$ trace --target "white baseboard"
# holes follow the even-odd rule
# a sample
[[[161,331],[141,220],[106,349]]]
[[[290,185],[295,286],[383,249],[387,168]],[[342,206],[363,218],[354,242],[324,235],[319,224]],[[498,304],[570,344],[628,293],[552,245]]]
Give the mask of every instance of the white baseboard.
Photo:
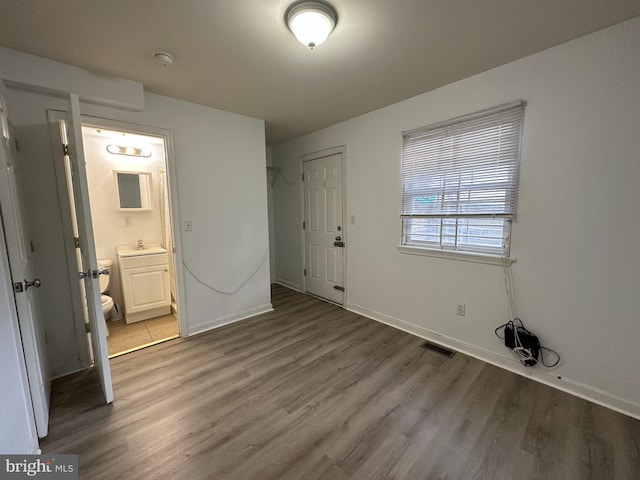
[[[353,304],[345,305],[346,309],[363,316],[441,345],[528,378],[624,414],[640,420],[640,405],[626,400],[598,388],[578,382],[566,377],[560,377],[552,372],[522,366],[519,362],[509,355],[502,355],[455,339],[393,317]]]
[[[288,281],[277,278],[271,283],[275,283],[290,289],[300,292],[302,292],[302,286],[300,285],[295,284]]]
[[[191,336],[237,322],[254,316],[273,311],[273,307],[271,303],[258,306],[246,310],[222,317],[210,320],[194,325],[189,325],[187,331],[187,336]]]

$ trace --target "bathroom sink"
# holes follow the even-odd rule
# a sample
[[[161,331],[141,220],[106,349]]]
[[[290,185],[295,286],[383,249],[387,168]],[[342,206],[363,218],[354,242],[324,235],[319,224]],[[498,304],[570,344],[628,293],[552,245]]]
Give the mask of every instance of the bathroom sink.
[[[134,246],[120,246],[116,249],[119,256],[124,257],[139,256],[157,254],[167,253],[166,249],[159,246],[150,245],[143,248],[144,249],[139,249]]]

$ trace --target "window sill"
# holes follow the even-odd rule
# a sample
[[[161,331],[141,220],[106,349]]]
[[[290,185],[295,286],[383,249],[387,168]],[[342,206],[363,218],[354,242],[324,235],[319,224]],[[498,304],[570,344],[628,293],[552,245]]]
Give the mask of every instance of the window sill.
[[[461,261],[493,265],[504,266],[503,258],[499,256],[478,253],[455,251],[451,251],[409,246],[399,244],[398,249],[400,253],[406,254],[435,257]],[[515,258],[507,258],[507,265],[510,265],[515,262]]]

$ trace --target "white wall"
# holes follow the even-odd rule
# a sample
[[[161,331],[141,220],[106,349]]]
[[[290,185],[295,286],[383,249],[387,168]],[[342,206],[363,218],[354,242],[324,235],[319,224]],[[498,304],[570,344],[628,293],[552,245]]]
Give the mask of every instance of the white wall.
[[[79,67],[64,64],[48,59],[5,48],[0,47],[0,62],[2,77],[7,82],[19,85],[23,88],[52,92],[61,91],[77,93],[82,101],[139,111],[144,108],[143,85],[138,82],[106,75]]]
[[[462,350],[494,363],[635,415],[640,416],[640,357],[638,353],[640,298],[638,294],[640,265],[638,206],[640,202],[640,54],[640,18],[627,22],[280,145],[272,148],[273,161],[289,179],[298,174],[300,155],[344,144],[347,149],[347,213],[356,215],[356,225],[348,225],[348,259],[347,308]],[[520,367],[494,336],[494,328],[506,321],[506,298],[501,267],[399,253],[401,192],[400,174],[401,132],[519,99],[526,101],[518,222],[513,225],[512,254],[517,260],[513,267],[521,315],[527,326],[541,337],[542,343],[560,352],[563,364],[553,372]],[[275,183],[276,279],[288,285],[301,286],[299,189]],[[455,316],[455,303],[466,303],[466,317]]]
[[[173,134],[179,208],[176,219],[181,226],[184,219],[193,221],[193,232],[180,232],[182,259],[201,281],[221,291],[232,291],[254,271],[253,277],[234,295],[219,294],[204,286],[185,270],[184,277],[184,303],[180,312],[186,319],[187,333],[191,334],[270,309],[267,203],[264,130],[263,121],[145,92],[143,112],[134,112],[82,102],[82,112],[87,115],[171,130]],[[43,283],[40,294],[46,311],[45,322],[52,375],[58,376],[82,367],[74,340],[75,334],[64,255],[63,238],[48,127],[46,123],[46,109],[66,109],[65,99],[43,93],[11,89],[7,99],[19,142],[25,194],[30,200],[27,206],[28,220],[34,236],[35,257]],[[77,70],[71,69],[67,72],[73,84],[79,83]],[[101,94],[98,87],[86,94],[91,97]],[[90,91],[93,84],[86,77],[84,85]]]
[[[110,296],[121,305],[123,305],[116,250],[118,245],[134,244],[141,238],[145,244],[162,242],[161,224],[159,179],[158,168],[165,168],[165,155],[163,145],[160,140],[151,138],[145,145],[151,152],[150,158],[115,155],[108,153],[105,146],[118,142],[108,137],[97,135],[94,129],[84,127],[83,136],[96,253],[98,259],[108,259],[113,262],[110,272]],[[144,172],[152,173],[152,211],[120,211],[118,207],[113,170]]]

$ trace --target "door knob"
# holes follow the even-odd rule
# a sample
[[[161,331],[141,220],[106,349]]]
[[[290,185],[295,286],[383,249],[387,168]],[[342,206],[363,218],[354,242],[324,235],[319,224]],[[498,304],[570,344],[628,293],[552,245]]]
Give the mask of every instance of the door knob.
[[[41,280],[36,278],[31,282],[30,282],[25,279],[24,282],[25,287],[25,291],[28,290],[29,287],[33,287],[38,288],[42,285]]]

